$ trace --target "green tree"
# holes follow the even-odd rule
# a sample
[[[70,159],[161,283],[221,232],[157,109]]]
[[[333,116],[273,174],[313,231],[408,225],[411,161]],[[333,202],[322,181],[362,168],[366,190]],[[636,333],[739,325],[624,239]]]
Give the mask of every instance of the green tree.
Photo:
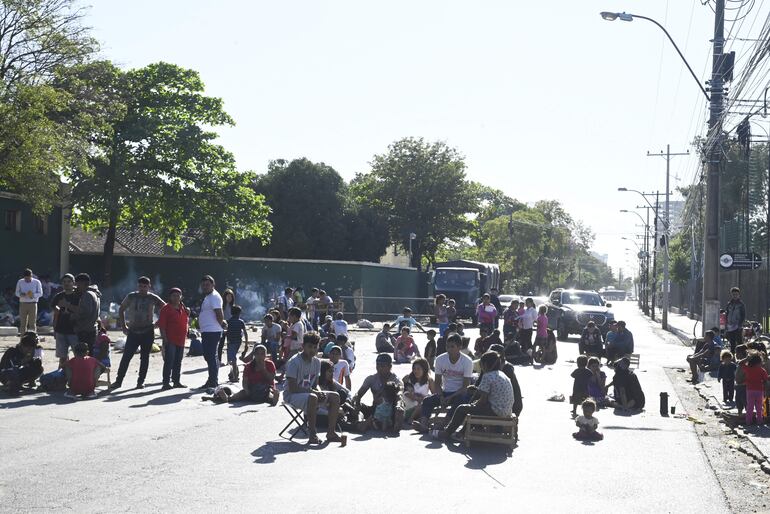
[[[70,112],[68,94],[50,86],[51,79],[57,70],[80,63],[93,54],[98,46],[81,23],[84,13],[72,0],[1,0],[0,5],[0,171],[0,188],[19,194],[39,214],[47,214],[58,197],[61,175],[74,168],[88,170],[88,164],[84,157],[89,146],[78,130],[80,120],[63,116]]]
[[[430,143],[421,138],[404,138],[390,145],[387,153],[373,156],[371,173],[358,175],[350,186],[358,204],[369,206],[386,218],[391,241],[399,244],[405,249],[410,248],[410,234],[414,233],[417,237],[411,243],[413,265],[419,265],[424,255],[430,263],[435,262],[440,245],[448,240],[458,240],[467,236],[471,226],[469,215],[477,210],[476,201],[476,190],[466,178],[464,158],[454,149],[441,142]]]
[[[116,105],[110,111],[109,128],[93,138],[99,145],[90,156],[94,171],[92,176],[75,172],[73,178],[73,194],[76,221],[88,230],[105,233],[104,261],[105,287],[111,286],[111,266],[117,227],[126,226],[157,235],[169,246],[179,249],[185,236],[195,239],[205,251],[215,254],[222,252],[229,241],[249,237],[269,237],[268,209],[263,198],[252,189],[253,175],[236,172],[233,156],[214,141],[217,133],[203,128],[234,124],[223,108],[221,99],[203,96],[204,85],[197,72],[162,62],[135,70],[97,74],[99,81],[90,85],[102,88],[102,94],[111,97]],[[82,73],[93,72],[83,68]]]

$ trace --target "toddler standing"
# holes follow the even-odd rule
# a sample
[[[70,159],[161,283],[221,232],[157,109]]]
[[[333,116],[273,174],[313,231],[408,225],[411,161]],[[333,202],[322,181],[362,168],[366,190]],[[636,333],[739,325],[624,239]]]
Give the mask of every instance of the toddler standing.
[[[717,380],[722,382],[723,394],[723,403],[732,403],[734,399],[735,389],[735,379],[737,366],[733,359],[732,353],[728,350],[723,350],[720,357],[721,363],[718,369]]]
[[[762,361],[761,356],[757,353],[752,353],[741,366],[745,376],[746,394],[746,424],[751,425],[755,414],[756,423],[760,425],[763,424],[763,419],[764,387],[765,383],[768,379],[768,373],[762,366]]]

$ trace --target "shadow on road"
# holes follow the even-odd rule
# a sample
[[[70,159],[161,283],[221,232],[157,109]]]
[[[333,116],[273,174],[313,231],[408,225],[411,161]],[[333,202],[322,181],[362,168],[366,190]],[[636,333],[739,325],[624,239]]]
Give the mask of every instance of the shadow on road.
[[[179,401],[190,398],[196,392],[188,390],[183,392],[176,394],[160,396],[149,400],[145,404],[140,404],[130,405],[129,408],[138,408],[150,406],[166,405],[179,402]]]
[[[3,402],[0,405],[0,409],[9,409],[20,408],[34,405],[39,406],[65,404],[70,404],[77,400],[70,399],[64,396],[64,393],[35,393],[22,394],[21,396],[10,396],[6,395],[2,398]]]
[[[637,427],[615,426],[607,425],[602,427],[605,430],[623,430],[646,431],[660,431],[660,428],[648,427]]]
[[[275,462],[277,456],[285,454],[304,452],[311,448],[301,442],[297,442],[284,440],[278,441],[269,441],[259,448],[256,449],[250,454],[256,458],[254,462],[258,464],[269,464]]]
[[[208,368],[205,365],[204,367],[188,370],[182,371],[182,373],[180,374],[187,375],[198,373],[203,371],[207,371]]]
[[[160,385],[158,382],[153,384],[146,384],[145,389],[138,390],[132,389],[137,392],[129,394],[128,391],[133,391],[129,388],[125,389],[126,390],[119,389],[111,393],[104,401],[112,402],[135,398],[156,394],[160,392],[160,388],[154,387]]]

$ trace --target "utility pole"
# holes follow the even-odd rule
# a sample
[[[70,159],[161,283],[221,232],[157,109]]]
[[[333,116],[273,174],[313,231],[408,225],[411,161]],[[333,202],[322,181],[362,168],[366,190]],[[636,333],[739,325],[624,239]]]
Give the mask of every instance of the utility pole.
[[[668,143],[665,155],[661,150],[660,154],[652,154],[648,151],[646,156],[651,157],[657,156],[666,158],[666,178],[665,201],[665,217],[663,222],[665,246],[663,247],[664,251],[664,272],[662,298],[663,302],[662,319],[662,328],[667,331],[668,325],[667,321],[669,308],[669,289],[669,239],[671,234],[670,219],[670,162],[672,157],[689,155],[689,150],[682,153],[670,153],[670,145]]]
[[[705,330],[714,326],[719,326],[719,310],[720,306],[719,295],[720,288],[719,279],[719,211],[720,165],[722,153],[722,144],[723,80],[724,20],[725,0],[715,0],[714,5],[715,18],[713,44],[712,75],[709,83],[710,93],[710,101],[707,144],[706,152],[707,156],[706,212],[704,256],[703,306],[701,327]]]
[[[650,259],[650,250],[649,239],[650,235],[649,224],[649,207],[645,207],[646,211],[646,222],[645,245],[645,314],[650,315],[649,307],[650,281],[649,283]]]
[[[651,311],[651,319],[655,321],[655,311],[657,287],[657,257],[658,235],[658,229],[659,217],[658,213],[659,209],[659,192],[656,192],[655,196],[654,217],[654,224],[653,253],[653,269]]]

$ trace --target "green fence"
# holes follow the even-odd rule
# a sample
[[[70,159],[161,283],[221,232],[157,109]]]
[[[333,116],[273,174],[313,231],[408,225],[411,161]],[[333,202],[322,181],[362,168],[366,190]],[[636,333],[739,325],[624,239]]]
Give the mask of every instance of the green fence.
[[[357,262],[253,258],[218,258],[187,256],[128,256],[116,255],[113,259],[113,289],[105,294],[107,300],[117,301],[135,288],[137,276],[147,275],[153,282],[153,289],[163,295],[170,287],[179,287],[183,290],[188,303],[193,304],[199,297],[198,287],[201,276],[207,274],[214,276],[219,292],[230,286],[236,291],[236,302],[244,307],[244,318],[251,320],[258,319],[287,286],[303,287],[305,297],[313,286],[324,289],[333,297],[350,296],[375,297],[417,297],[427,277],[415,269]],[[70,266],[72,272],[89,272],[97,283],[102,282],[102,254],[71,253]],[[356,312],[355,305],[345,305],[345,311]],[[356,321],[353,314],[348,320]]]

